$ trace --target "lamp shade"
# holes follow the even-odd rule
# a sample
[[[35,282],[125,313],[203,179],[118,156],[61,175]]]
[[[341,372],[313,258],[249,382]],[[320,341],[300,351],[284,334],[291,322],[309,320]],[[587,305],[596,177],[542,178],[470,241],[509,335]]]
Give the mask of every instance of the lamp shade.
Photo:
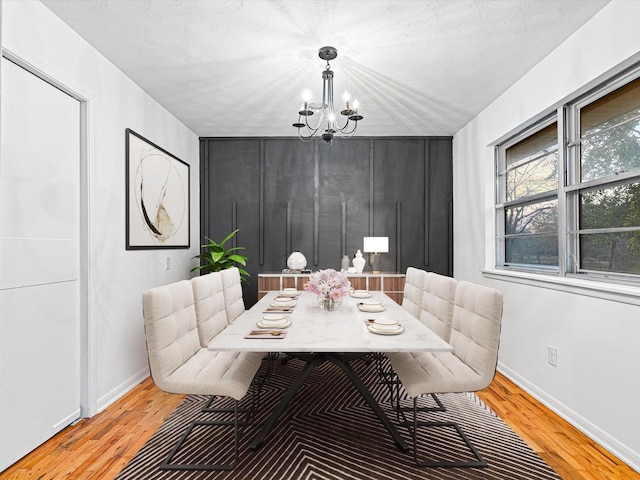
[[[389,250],[389,241],[388,237],[363,237],[363,251],[371,253],[387,253]]]

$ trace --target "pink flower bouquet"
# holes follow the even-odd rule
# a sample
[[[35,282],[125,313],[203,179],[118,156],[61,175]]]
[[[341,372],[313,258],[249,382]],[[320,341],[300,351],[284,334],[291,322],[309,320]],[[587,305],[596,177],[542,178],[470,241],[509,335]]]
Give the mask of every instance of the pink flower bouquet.
[[[304,285],[304,289],[320,296],[334,300],[340,299],[349,293],[352,286],[344,273],[333,269],[324,269],[310,275],[308,282]]]

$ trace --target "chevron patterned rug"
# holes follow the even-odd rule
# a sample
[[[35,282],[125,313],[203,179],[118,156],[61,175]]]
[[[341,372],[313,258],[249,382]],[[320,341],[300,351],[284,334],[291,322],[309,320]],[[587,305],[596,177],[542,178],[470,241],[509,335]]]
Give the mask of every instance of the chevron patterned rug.
[[[233,472],[161,471],[158,467],[193,419],[211,419],[213,415],[200,412],[209,398],[202,396],[189,396],[119,474],[116,480],[178,479],[182,480],[211,479],[240,480],[303,480],[476,479],[543,480],[560,478],[523,441],[474,395],[462,394],[444,394],[438,396],[446,408],[445,412],[429,413],[429,420],[457,422],[488,463],[486,468],[420,468],[415,466],[412,453],[401,453],[377,418],[339,368],[328,362],[315,369],[258,451],[251,451],[248,446],[264,421],[302,366],[302,362],[292,359],[285,363],[275,361],[273,374],[262,390],[260,405],[254,422],[245,430],[240,443],[239,464]],[[207,462],[226,461],[231,457],[232,443],[231,430],[224,427],[202,427],[194,431],[176,461]],[[469,454],[463,443],[447,428],[439,428],[420,433],[421,446],[428,455],[469,460]],[[380,384],[373,363],[356,360],[352,365],[393,422],[397,418],[391,407],[388,388]],[[400,432],[411,445],[408,431],[399,426]],[[423,404],[433,401],[426,397]]]

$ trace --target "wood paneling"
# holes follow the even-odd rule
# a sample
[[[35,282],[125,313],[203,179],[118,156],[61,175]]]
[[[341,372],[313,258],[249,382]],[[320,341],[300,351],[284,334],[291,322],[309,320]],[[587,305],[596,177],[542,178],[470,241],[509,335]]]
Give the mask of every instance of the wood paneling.
[[[452,176],[451,137],[339,138],[332,145],[316,141],[305,143],[293,138],[201,138],[201,233],[216,240],[224,238],[231,230],[238,228],[237,245],[245,246],[251,280],[243,288],[247,308],[257,301],[257,273],[283,270],[289,253],[299,250],[306,256],[308,269],[337,268],[344,253],[352,258],[365,236],[389,236],[390,252],[381,255],[381,271],[404,272],[409,265],[452,276]]]
[[[405,279],[404,274],[379,274],[366,273],[362,274],[347,275],[353,289],[358,290],[383,291],[397,303],[402,304]],[[268,291],[280,290],[282,288],[291,287],[295,287],[299,290],[303,290],[309,276],[305,274],[258,273],[258,298],[262,298]]]

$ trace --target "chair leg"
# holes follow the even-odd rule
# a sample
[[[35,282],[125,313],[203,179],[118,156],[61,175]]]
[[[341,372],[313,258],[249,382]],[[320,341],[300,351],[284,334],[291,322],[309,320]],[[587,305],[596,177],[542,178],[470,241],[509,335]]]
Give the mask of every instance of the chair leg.
[[[266,368],[267,373],[263,374],[259,371],[253,378],[251,386],[251,406],[243,409],[239,409],[240,413],[247,414],[241,426],[244,430],[244,427],[252,423],[255,412],[260,404],[260,394],[263,386],[270,375],[271,365],[270,365],[273,359],[270,355],[267,361],[268,363]],[[214,395],[210,397],[201,410],[204,413],[232,413],[234,409],[228,408],[211,407],[213,403],[218,397]]]
[[[402,412],[412,411],[412,407],[402,407],[400,403],[400,381],[394,370],[390,366],[386,371],[382,365],[382,361],[378,360],[378,376],[381,377],[381,383],[386,384],[389,386],[391,400],[392,406],[395,402],[394,410],[395,408],[398,418],[398,420],[400,415],[404,416]],[[437,406],[427,407],[418,407],[418,411],[423,412],[443,412],[447,410],[434,392],[433,394],[430,394]]]
[[[433,394],[429,394],[435,402],[437,406],[432,406],[426,407],[428,406],[417,407],[419,412],[442,412],[446,411],[446,407],[442,403],[435,393]],[[399,386],[397,387],[398,395],[396,405],[396,409],[399,413],[401,411],[403,412],[412,411],[414,407],[403,407],[400,405],[399,390],[400,390]]]
[[[392,400],[393,399],[395,386],[398,381],[397,377],[395,373],[388,362],[389,361],[385,362],[386,356],[382,353],[375,353],[371,355],[375,363],[375,367],[379,380],[380,384],[387,385]]]
[[[374,353],[372,356],[376,365],[376,371],[381,384],[386,384],[389,388],[391,403],[394,404],[394,397],[395,399],[395,409],[399,419],[400,411],[411,411],[413,407],[402,407],[400,404],[400,382],[395,372],[389,363],[384,361],[386,357],[383,353]],[[446,411],[446,409],[436,394],[430,394],[437,406],[429,407],[419,407],[419,411],[428,412],[439,412]]]
[[[213,407],[211,407],[212,403],[218,398],[216,395],[211,395],[201,410],[201,412],[217,412],[218,410]]]
[[[240,427],[243,428],[251,423],[253,418],[257,403],[259,402],[256,398],[257,381],[255,377],[252,382],[251,389],[252,400],[250,406],[246,408],[238,409],[239,414],[245,414],[245,418]],[[233,413],[236,408],[226,407],[213,407],[212,404],[220,398],[214,395],[210,397],[201,410],[204,413]]]
[[[454,422],[430,422],[418,421],[418,414],[419,410],[417,404],[417,397],[413,397],[413,421],[409,429],[413,442],[413,455],[417,466],[424,467],[460,467],[464,468],[475,467],[486,467],[487,463],[483,458],[479,452],[464,433],[458,424]],[[475,459],[474,461],[459,461],[433,460],[421,461],[418,457],[418,444],[417,439],[419,427],[450,427],[454,428],[472,454]]]
[[[158,467],[162,470],[190,470],[223,471],[233,470],[237,465],[238,461],[239,439],[240,433],[238,401],[234,399],[234,408],[232,409],[234,414],[232,421],[205,421],[193,420],[178,442],[171,451],[163,463]],[[174,458],[185,442],[193,430],[196,426],[233,426],[234,434],[234,453],[233,462],[228,464],[179,464],[171,463]],[[225,411],[221,408],[220,411]]]

